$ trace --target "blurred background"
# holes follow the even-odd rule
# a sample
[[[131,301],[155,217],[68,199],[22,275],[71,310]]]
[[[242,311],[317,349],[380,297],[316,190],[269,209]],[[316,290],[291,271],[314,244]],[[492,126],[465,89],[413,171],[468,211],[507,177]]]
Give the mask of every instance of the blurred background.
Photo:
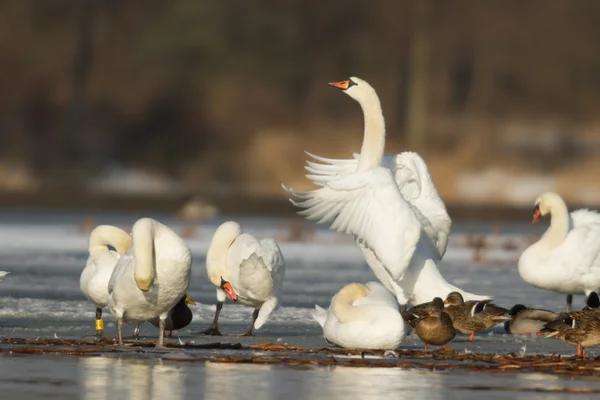
[[[570,205],[600,205],[600,187],[595,182],[600,170],[600,2],[593,0],[544,0],[483,2],[478,0],[361,1],[323,0],[181,0],[173,1],[151,0],[0,0],[0,203],[0,208],[177,210],[194,199],[196,206],[224,212],[291,214],[296,211],[285,199],[281,182],[301,190],[309,187],[303,171],[306,150],[328,157],[347,158],[359,150],[362,139],[362,113],[357,103],[328,86],[326,82],[358,76],[372,84],[380,94],[387,125],[386,154],[412,149],[424,156],[440,194],[451,210],[530,209],[537,194],[549,189],[561,193]]]

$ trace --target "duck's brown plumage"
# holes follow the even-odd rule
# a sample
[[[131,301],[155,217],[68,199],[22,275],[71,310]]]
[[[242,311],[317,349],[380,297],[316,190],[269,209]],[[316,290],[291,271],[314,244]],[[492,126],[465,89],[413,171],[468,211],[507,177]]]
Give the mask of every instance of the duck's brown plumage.
[[[448,314],[444,311],[443,302],[432,302],[432,304],[424,310],[425,314],[416,321],[415,328],[416,335],[425,343],[425,349],[427,349],[427,345],[444,346],[454,338],[456,333],[452,320]]]
[[[450,305],[444,309],[451,317],[456,330],[464,334],[471,334],[470,340],[474,340],[474,333],[486,331],[499,323],[511,319],[505,314],[509,311],[492,303],[488,300],[478,301],[469,301],[465,302],[461,294],[457,292],[451,292],[443,303]]]
[[[417,323],[421,317],[428,315],[432,308],[437,306],[443,309],[444,305],[442,298],[436,297],[430,302],[424,303],[417,305],[406,311],[402,312],[403,319],[410,327],[414,329]]]
[[[577,345],[577,355],[585,355],[585,348],[594,347],[600,345],[600,319],[596,318],[590,318],[585,321],[585,323],[578,327],[572,327],[576,325],[571,319],[567,318],[550,322],[541,330],[542,333],[546,333],[546,337],[555,337],[570,344]]]

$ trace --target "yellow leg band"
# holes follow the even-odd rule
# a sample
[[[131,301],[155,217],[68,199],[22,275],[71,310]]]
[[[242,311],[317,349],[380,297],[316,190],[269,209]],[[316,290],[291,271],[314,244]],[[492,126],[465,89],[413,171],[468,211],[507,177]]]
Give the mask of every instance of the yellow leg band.
[[[99,319],[100,320],[96,320],[96,331],[102,331],[104,327],[103,320]]]

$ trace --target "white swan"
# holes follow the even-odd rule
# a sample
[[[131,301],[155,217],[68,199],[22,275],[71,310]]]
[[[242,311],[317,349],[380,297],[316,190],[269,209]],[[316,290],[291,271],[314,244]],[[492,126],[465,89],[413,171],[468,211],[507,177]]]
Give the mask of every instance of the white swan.
[[[410,203],[403,197],[389,169],[381,165],[385,141],[385,124],[378,96],[373,88],[363,80],[354,77],[348,80],[330,84],[341,89],[360,104],[364,114],[365,122],[364,139],[356,169],[332,174],[327,173],[307,175],[310,180],[322,187],[311,192],[297,193],[283,186],[291,195],[292,204],[305,209],[298,213],[319,223],[332,222],[330,229],[353,235],[367,262],[380,282],[394,294],[401,305],[426,303],[436,297],[443,297],[456,290],[469,300],[481,300],[489,298],[465,292],[448,283],[440,274],[437,266],[439,252],[425,232]]]
[[[566,204],[558,194],[551,192],[546,192],[537,198],[534,204],[534,214],[532,223],[536,223],[541,217],[551,214],[550,226],[543,235],[540,240],[526,249],[519,258],[518,267],[519,273],[524,281],[533,286],[539,288],[567,294],[567,311],[571,310],[572,294],[584,294],[588,296],[593,291],[598,292],[600,288],[600,213],[583,209],[569,213]]]
[[[11,272],[4,271],[0,271],[0,282],[4,281],[2,280]]]
[[[206,264],[209,279],[217,288],[217,307],[213,322],[210,327],[198,333],[217,335],[221,335],[218,328],[218,321],[219,315],[227,296],[232,300],[254,308],[252,323],[248,331],[242,335],[251,336],[253,328],[258,329],[266,322],[269,317],[280,305],[282,292],[282,283],[285,272],[284,258],[275,240],[271,239],[264,239],[259,241],[250,234],[243,233],[239,223],[232,221],[228,221],[219,226],[214,235],[208,248]]]
[[[142,218],[135,222],[132,228],[132,235],[133,245],[118,261],[110,279],[108,288],[109,294],[109,306],[112,314],[117,321],[119,341],[119,345],[123,345],[122,334],[122,326],[124,322],[142,322],[156,317],[160,318],[157,348],[163,348],[165,324],[168,313],[185,294],[190,282],[191,262],[191,251],[182,239],[168,227],[150,218]]]
[[[428,237],[432,240],[438,251],[441,260],[446,250],[452,222],[444,203],[440,197],[424,160],[415,152],[404,152],[399,154],[383,156],[381,166],[388,168],[392,173],[396,183],[406,201],[408,201]],[[312,158],[326,164],[319,164],[308,160],[305,169],[313,174],[318,174],[320,182],[326,179],[334,179],[339,173],[351,173],[356,170],[360,154],[354,154],[354,159],[348,159],[340,160],[321,157],[305,152]]]
[[[313,318],[321,325],[325,339],[329,342],[345,348],[378,349],[396,349],[405,337],[405,323],[398,309],[398,305],[392,294],[388,291],[378,282],[369,282],[365,285],[357,283],[350,284],[341,289],[332,299],[330,306],[328,310],[316,305],[312,313]]]
[[[96,306],[96,337],[99,338],[103,336],[103,330],[102,309],[108,306],[109,297],[108,286],[112,273],[117,262],[121,255],[125,254],[132,242],[129,234],[121,229],[110,225],[100,225],[93,229],[89,236],[88,243],[89,256],[85,267],[80,276],[80,289],[86,298]],[[109,249],[108,246],[112,246],[115,250]]]

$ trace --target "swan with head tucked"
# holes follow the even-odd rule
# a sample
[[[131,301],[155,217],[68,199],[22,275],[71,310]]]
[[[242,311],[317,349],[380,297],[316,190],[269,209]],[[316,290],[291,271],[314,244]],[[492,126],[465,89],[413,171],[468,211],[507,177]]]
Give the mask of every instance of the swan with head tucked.
[[[395,295],[400,305],[425,303],[436,297],[445,297],[449,292],[458,291],[467,299],[476,300],[489,298],[465,292],[447,282],[438,271],[440,252],[426,233],[413,207],[405,198],[399,189],[390,169],[382,165],[385,137],[385,124],[378,96],[373,88],[363,80],[353,77],[348,80],[330,84],[340,89],[359,103],[363,111],[365,121],[364,138],[358,161],[348,160],[344,161],[354,163],[353,167],[329,173],[327,166],[320,166],[313,162],[309,165],[314,171],[308,178],[321,188],[305,193],[297,193],[283,186],[291,195],[291,203],[303,209],[299,214],[319,223],[331,222],[330,229],[353,235],[367,262],[380,282]]]
[[[347,348],[376,349],[396,349],[405,337],[405,325],[402,317],[398,310],[398,305],[392,294],[388,291],[378,282],[369,282],[365,285],[354,283],[344,286],[332,299],[328,310],[316,305],[312,313],[313,318],[319,323],[323,330],[323,335],[328,342]]]
[[[546,192],[537,198],[534,204],[534,214],[532,223],[537,223],[540,218],[550,214],[550,226],[538,241],[526,249],[519,258],[518,267],[519,273],[524,281],[535,287],[560,293],[567,294],[567,311],[571,310],[572,294],[584,294],[588,296],[593,292],[600,290],[600,213],[583,209],[569,212],[565,203],[559,195],[553,192]]]
[[[133,224],[131,236],[133,243],[127,253],[119,258],[110,279],[108,287],[109,295],[109,306],[112,314],[117,320],[119,345],[123,345],[122,334],[122,326],[124,322],[141,322],[159,317],[159,334],[156,347],[160,348],[164,347],[164,334],[166,319],[169,312],[185,294],[189,285],[192,259],[190,250],[183,240],[168,227],[151,218],[141,218]]]
[[[209,328],[198,333],[214,335],[221,335],[218,326],[219,315],[227,296],[232,300],[254,308],[252,324],[244,336],[251,336],[253,329],[259,329],[267,320],[271,314],[280,307],[282,292],[282,284],[285,272],[285,265],[283,256],[275,240],[271,239],[258,240],[250,234],[243,233],[240,225],[233,221],[228,221],[219,226],[212,239],[208,249],[206,261],[207,272],[209,279],[216,287],[217,304],[216,311],[213,321]]]
[[[381,166],[390,170],[399,189],[405,200],[409,202],[424,231],[437,248],[441,260],[446,250],[452,222],[444,203],[440,197],[424,160],[416,152],[403,152],[398,154],[383,156]],[[305,169],[313,174],[317,174],[320,180],[333,179],[340,173],[352,173],[355,169],[361,154],[354,154],[354,159],[333,159],[321,157],[306,152],[308,156],[325,164],[308,161]]]
[[[96,306],[96,337],[99,338],[103,336],[103,330],[102,309],[108,306],[109,298],[108,285],[115,266],[118,260],[130,248],[132,241],[130,235],[121,229],[110,225],[100,225],[93,229],[89,235],[88,244],[89,256],[85,267],[80,276],[80,289],[86,298]],[[108,245],[115,249],[111,250]]]

